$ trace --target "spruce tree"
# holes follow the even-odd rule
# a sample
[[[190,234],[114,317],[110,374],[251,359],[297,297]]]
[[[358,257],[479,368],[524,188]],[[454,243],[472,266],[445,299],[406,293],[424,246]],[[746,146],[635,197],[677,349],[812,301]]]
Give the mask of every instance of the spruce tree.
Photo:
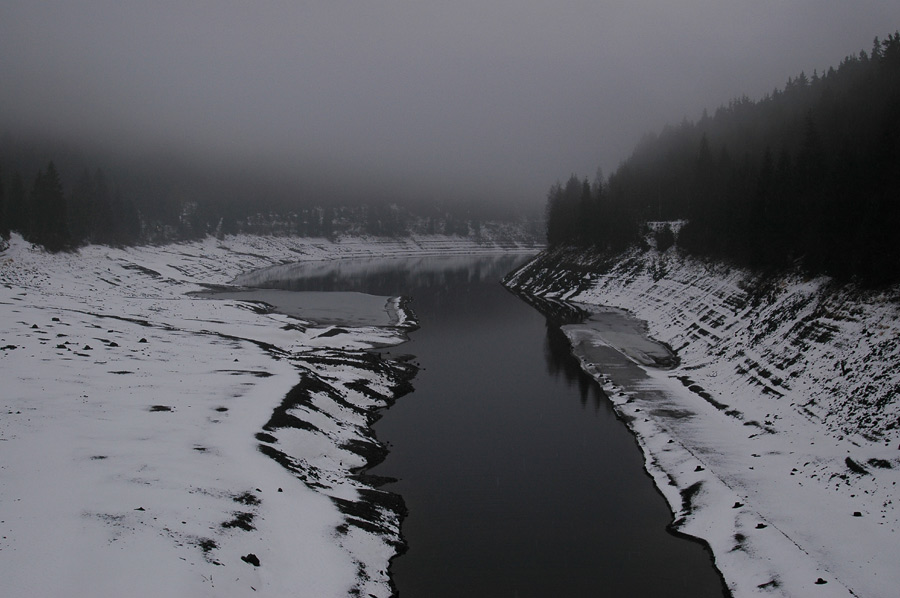
[[[19,171],[14,169],[10,182],[6,200],[6,211],[10,230],[18,232],[24,236],[27,225],[27,215],[28,211],[25,184]]]
[[[4,239],[4,240],[9,238],[10,231],[10,227],[5,190],[5,185],[2,174],[2,169],[0,169],[0,238]]]
[[[32,211],[31,240],[54,252],[63,250],[70,245],[67,223],[67,216],[66,203],[59,174],[51,160],[48,164],[46,171],[39,171],[36,177],[32,195]]]

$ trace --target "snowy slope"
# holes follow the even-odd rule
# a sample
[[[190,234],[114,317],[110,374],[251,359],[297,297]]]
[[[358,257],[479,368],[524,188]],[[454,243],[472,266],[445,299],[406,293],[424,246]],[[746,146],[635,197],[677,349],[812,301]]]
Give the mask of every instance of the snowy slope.
[[[742,271],[680,257],[675,252],[637,251],[612,258],[569,250],[544,253],[507,280],[510,286],[534,295],[567,299],[599,315],[564,329],[585,370],[599,380],[644,449],[647,467],[673,509],[676,530],[707,540],[734,596],[895,596],[900,583],[896,554],[900,544],[900,515],[894,502],[900,477],[900,401],[896,395],[900,378],[900,307],[897,288],[876,293],[793,276],[765,280]],[[646,323],[649,336],[673,349],[681,362],[669,370],[630,356],[631,366],[604,370],[605,351],[629,352],[605,333],[600,305],[621,308]]]
[[[399,362],[383,362],[363,350],[371,347],[402,342],[405,321],[397,300],[383,300],[400,326],[321,327],[236,301],[202,299],[185,293],[227,283],[240,273],[295,261],[444,252],[472,253],[495,248],[445,236],[399,241],[232,237],[165,246],[120,249],[92,246],[73,254],[48,255],[15,236],[0,256],[0,569],[4,596],[227,596],[231,595],[308,596],[390,596],[388,562],[400,550],[399,519],[403,507],[396,497],[379,491],[355,471],[383,451],[368,428],[377,411],[406,390],[413,366]]]

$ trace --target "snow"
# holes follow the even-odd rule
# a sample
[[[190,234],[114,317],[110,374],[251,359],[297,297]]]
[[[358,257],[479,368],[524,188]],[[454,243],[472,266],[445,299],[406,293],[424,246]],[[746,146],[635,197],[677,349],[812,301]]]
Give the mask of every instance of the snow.
[[[673,509],[675,530],[707,541],[733,596],[895,596],[900,583],[900,568],[896,567],[900,517],[895,502],[900,474],[900,403],[896,394],[900,356],[900,309],[897,289],[869,292],[793,275],[769,281],[735,269],[652,250],[628,253],[612,260],[577,252],[543,255],[512,276],[507,284],[545,298],[563,299],[595,314],[583,323],[563,327],[583,368],[602,384],[618,412],[634,432],[644,452],[646,467]],[[669,368],[657,358],[673,347],[680,361]],[[645,338],[637,343],[629,332],[643,331]]]
[[[430,237],[393,241],[231,237],[156,247],[116,248],[90,246],[71,254],[47,254],[14,236],[0,256],[0,568],[4,596],[232,596],[390,596],[388,562],[401,548],[396,498],[369,487],[352,472],[381,449],[368,427],[376,413],[401,392],[413,366],[380,361],[364,349],[403,342],[404,328],[413,325],[397,298],[354,298],[367,314],[359,321],[317,325],[236,300],[212,300],[195,295],[210,285],[226,285],[239,274],[292,262],[397,255],[481,252],[497,248],[450,237]]]

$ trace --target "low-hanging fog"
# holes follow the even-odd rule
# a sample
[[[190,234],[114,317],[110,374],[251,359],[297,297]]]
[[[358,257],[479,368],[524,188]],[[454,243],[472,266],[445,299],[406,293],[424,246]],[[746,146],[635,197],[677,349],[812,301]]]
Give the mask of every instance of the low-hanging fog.
[[[561,0],[418,2],[396,0],[311,2],[278,1],[91,0],[11,1],[0,8],[0,132],[50,136],[130,158],[160,155],[238,174],[242,171],[324,195],[355,197],[395,194],[402,198],[542,201],[548,185],[572,172],[592,177],[599,165],[607,173],[627,156],[642,134],[702,113],[745,93],[755,100],[801,71],[824,70],[900,26],[900,4],[876,0],[825,2],[818,0],[672,0]]]

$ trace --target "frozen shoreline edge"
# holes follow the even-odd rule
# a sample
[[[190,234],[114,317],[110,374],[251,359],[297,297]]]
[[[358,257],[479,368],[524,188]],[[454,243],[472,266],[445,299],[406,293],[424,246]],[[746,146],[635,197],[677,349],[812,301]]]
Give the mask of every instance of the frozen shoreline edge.
[[[742,334],[741,307],[740,283],[747,275],[652,252],[601,259],[572,251],[546,252],[507,277],[505,284],[517,293],[569,302],[587,309],[597,305],[621,308],[650,324],[650,336],[676,347],[683,362],[669,373],[642,365],[647,377],[635,388],[623,388],[609,372],[601,371],[587,350],[606,343],[588,323],[564,328],[583,370],[602,384],[618,414],[632,430],[645,456],[645,467],[673,510],[676,531],[707,542],[732,596],[891,596],[898,577],[888,555],[896,545],[897,514],[895,508],[897,472],[896,433],[877,443],[831,431],[794,404],[788,384],[778,388],[793,401],[788,404],[742,369],[731,347]],[[894,321],[895,306],[870,309],[869,324]],[[809,294],[808,287],[787,281],[773,305],[791,302],[793,287]],[[698,335],[696,325],[715,320],[704,309],[719,315],[733,339],[706,324]],[[760,368],[774,369],[760,348],[752,353]],[[783,346],[788,335],[780,332],[773,344]],[[885,463],[886,470],[852,465]],[[702,359],[709,352],[721,355],[717,360]],[[793,309],[791,318],[811,318]],[[724,375],[735,377],[735,384],[726,385]],[[790,317],[783,328],[798,328]],[[857,329],[850,326],[845,334],[855,335]],[[746,311],[766,309],[750,304]],[[818,517],[803,515],[803,507]],[[756,341],[765,347],[766,336]],[[804,392],[815,392],[812,383]]]
[[[90,246],[70,254],[47,254],[15,236],[0,256],[0,337],[0,356],[6,388],[0,431],[6,461],[0,475],[0,504],[4,509],[0,566],[10,595],[74,596],[100,593],[142,595],[243,595],[251,588],[259,595],[345,596],[348,589],[382,598],[392,594],[387,569],[398,550],[365,529],[368,514],[353,507],[359,484],[369,486],[363,456],[377,444],[365,430],[396,389],[376,364],[367,363],[367,349],[395,342],[415,324],[401,297],[388,302],[399,317],[394,327],[339,330],[339,326],[316,327],[235,301],[208,301],[187,294],[227,283],[239,274],[290,262],[451,253],[467,255],[534,250],[437,237],[395,240],[345,239],[335,243],[319,239],[232,237],[155,247],[114,248]],[[303,476],[331,488],[329,497],[292,484],[293,474],[259,450],[260,445],[285,447],[300,457]],[[273,411],[298,378],[326,384],[283,409],[287,417],[301,416],[307,432],[272,421]],[[322,445],[314,428],[343,440]],[[46,572],[45,558],[62,565]],[[36,454],[42,454],[41,468],[34,468]]]

